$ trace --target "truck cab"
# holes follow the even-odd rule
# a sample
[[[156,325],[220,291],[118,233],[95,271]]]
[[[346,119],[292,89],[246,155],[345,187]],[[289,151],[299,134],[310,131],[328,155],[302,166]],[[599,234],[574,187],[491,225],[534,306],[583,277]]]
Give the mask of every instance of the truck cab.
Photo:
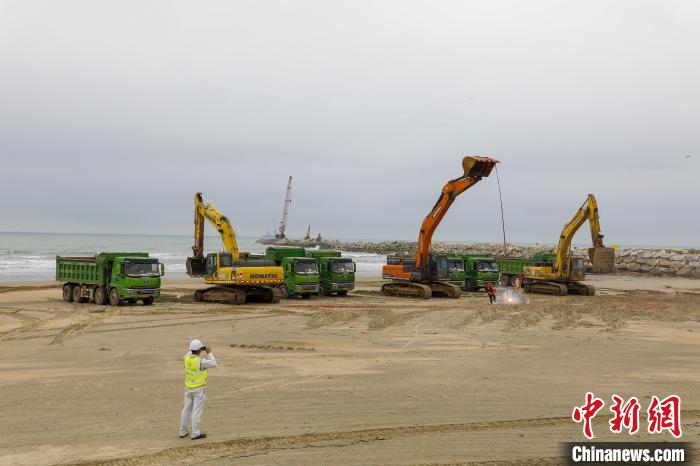
[[[341,251],[327,250],[306,250],[306,257],[312,257],[318,260],[320,272],[320,277],[319,292],[323,295],[329,295],[335,293],[339,296],[343,296],[347,295],[348,291],[353,290],[355,285],[355,279],[356,265],[352,259],[347,257],[342,257]]]
[[[486,289],[487,285],[490,283],[496,286],[499,279],[499,265],[497,259],[493,258],[465,255],[463,257],[465,268],[465,274],[464,289],[468,291],[476,291],[480,289]]]
[[[282,286],[282,293],[284,297],[300,296],[304,298],[319,294],[320,283],[319,264],[317,259],[310,257],[306,257],[304,248],[282,247],[267,247],[266,254],[267,259],[273,261],[276,265],[281,266],[284,272],[284,282]]]
[[[446,263],[448,275],[447,282],[454,285],[458,286],[463,289],[464,289],[466,277],[465,265],[465,261],[460,257],[447,257]]]
[[[140,299],[145,303],[159,297],[160,293],[161,277],[164,273],[164,266],[155,258],[128,256],[115,258],[112,269],[111,284],[123,284],[123,293],[120,293],[120,298],[125,299],[129,302],[134,302]]]

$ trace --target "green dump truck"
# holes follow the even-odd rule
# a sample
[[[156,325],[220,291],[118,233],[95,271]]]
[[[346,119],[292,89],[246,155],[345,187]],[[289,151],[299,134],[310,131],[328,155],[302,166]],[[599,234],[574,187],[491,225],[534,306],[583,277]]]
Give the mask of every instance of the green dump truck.
[[[152,258],[146,253],[117,252],[119,253],[102,253],[88,257],[66,257],[56,256],[56,280],[64,283],[62,288],[64,301],[78,303],[93,302],[102,306],[108,302],[115,307],[125,302],[134,303],[138,300],[142,301],[144,305],[151,305],[160,295],[161,277],[164,273],[164,267],[156,258]]]
[[[446,256],[447,274],[447,278],[446,282],[458,286],[464,290],[465,288],[466,273],[465,270],[465,262],[461,257],[457,256]]]
[[[308,298],[313,295],[318,295],[320,282],[318,260],[312,257],[307,257],[304,247],[267,247],[265,255],[267,259],[273,261],[277,265],[282,267],[284,272],[284,282],[281,289],[284,298],[299,296],[303,298]]]
[[[497,259],[500,272],[500,283],[504,286],[513,286],[517,278],[522,276],[523,272],[523,268],[529,266],[537,264],[554,263],[557,254],[549,253],[538,253],[529,258],[499,258]]]
[[[499,277],[499,262],[494,258],[481,256],[467,255],[463,255],[462,258],[464,262],[465,275],[466,275],[463,289],[469,291],[475,291],[486,288],[489,283],[497,285]]]
[[[355,285],[355,275],[356,267],[354,262],[351,258],[343,257],[340,251],[330,250],[306,250],[306,256],[314,258],[318,260],[320,272],[320,280],[319,291],[321,295],[329,295],[335,293],[339,296],[343,296],[347,295],[348,291],[353,290]]]

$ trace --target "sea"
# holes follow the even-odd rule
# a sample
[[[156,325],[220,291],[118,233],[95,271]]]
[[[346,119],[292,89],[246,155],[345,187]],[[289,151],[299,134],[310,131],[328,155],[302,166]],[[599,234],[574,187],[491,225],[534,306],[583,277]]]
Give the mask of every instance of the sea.
[[[127,234],[117,235],[95,234],[41,233],[0,233],[0,283],[19,282],[42,282],[55,280],[55,256],[91,256],[100,252],[148,252],[151,256],[156,257],[165,265],[166,273],[165,278],[181,279],[186,277],[186,258],[192,254],[193,237],[189,235],[135,235]],[[387,256],[367,253],[343,252],[356,262],[358,276],[379,278]],[[257,238],[237,236],[239,250],[254,253],[263,253],[266,246],[255,242]],[[206,236],[205,241],[205,253],[222,249],[221,241],[218,236]]]

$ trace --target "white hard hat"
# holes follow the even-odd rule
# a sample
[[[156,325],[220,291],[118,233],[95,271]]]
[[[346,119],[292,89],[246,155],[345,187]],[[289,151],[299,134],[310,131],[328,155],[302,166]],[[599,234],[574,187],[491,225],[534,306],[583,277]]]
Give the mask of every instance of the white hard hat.
[[[190,342],[189,349],[192,351],[196,351],[201,349],[205,346],[200,340],[196,339]]]

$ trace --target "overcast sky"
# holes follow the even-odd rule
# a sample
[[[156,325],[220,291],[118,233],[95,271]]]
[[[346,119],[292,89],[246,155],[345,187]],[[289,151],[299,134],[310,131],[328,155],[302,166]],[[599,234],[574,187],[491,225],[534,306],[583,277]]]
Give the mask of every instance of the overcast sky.
[[[229,216],[240,235],[262,235],[280,218],[288,175],[295,177],[288,234],[302,237],[308,224],[328,238],[413,239],[445,182],[460,175],[463,155],[488,155],[498,159],[509,241],[555,243],[562,227],[591,191],[599,200],[602,229],[608,243],[654,245],[700,245],[700,2],[690,1],[304,1],[0,1],[0,231],[29,231],[191,234],[194,192],[201,191]],[[435,239],[500,242],[501,232],[495,172],[458,198],[437,232]],[[581,231],[575,242],[588,242],[588,232]]]

